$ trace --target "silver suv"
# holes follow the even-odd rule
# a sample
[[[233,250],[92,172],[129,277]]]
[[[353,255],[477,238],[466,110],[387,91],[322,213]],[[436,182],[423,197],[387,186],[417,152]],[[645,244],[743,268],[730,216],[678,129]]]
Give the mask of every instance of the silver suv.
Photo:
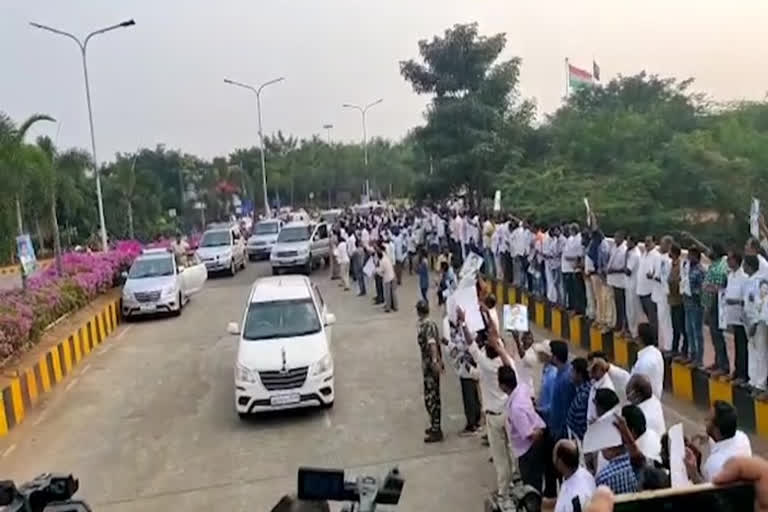
[[[311,223],[303,222],[292,222],[284,225],[278,236],[277,241],[270,254],[270,258],[273,274],[277,275],[282,269],[300,268],[305,274],[309,275],[314,267],[322,263],[329,264],[330,260],[330,241],[328,225],[324,223]]]

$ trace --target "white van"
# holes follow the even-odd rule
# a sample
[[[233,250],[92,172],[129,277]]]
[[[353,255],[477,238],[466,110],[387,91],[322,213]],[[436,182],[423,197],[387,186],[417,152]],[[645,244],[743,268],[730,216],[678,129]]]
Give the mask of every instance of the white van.
[[[317,406],[328,408],[334,405],[334,369],[330,346],[335,316],[330,313],[317,287],[305,276],[290,275],[257,279],[251,289],[240,326],[233,321],[227,327],[228,333],[240,335],[234,371],[235,408],[241,418],[260,411]]]

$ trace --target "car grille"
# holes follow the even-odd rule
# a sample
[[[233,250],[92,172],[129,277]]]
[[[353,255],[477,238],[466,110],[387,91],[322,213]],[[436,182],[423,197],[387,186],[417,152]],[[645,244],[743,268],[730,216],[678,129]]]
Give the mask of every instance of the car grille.
[[[265,388],[270,391],[294,389],[302,387],[306,379],[308,371],[308,367],[301,367],[288,370],[284,372],[280,371],[263,371],[259,372],[260,379]]]
[[[155,291],[141,292],[135,292],[134,295],[138,302],[155,302],[159,300],[161,295],[160,289]]]
[[[298,255],[298,251],[280,251],[276,253],[278,257],[294,257]]]
[[[257,247],[266,245],[266,242],[264,241],[253,241],[255,242],[251,242],[250,246]]]

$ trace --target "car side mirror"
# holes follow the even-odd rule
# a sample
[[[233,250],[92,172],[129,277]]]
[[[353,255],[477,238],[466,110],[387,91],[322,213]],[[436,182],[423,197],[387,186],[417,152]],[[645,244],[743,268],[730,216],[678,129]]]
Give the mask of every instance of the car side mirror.
[[[336,323],[336,317],[334,314],[330,313],[326,313],[325,316],[325,326],[330,326]]]
[[[229,322],[227,325],[227,330],[228,334],[233,335],[238,335],[240,334],[240,330],[239,326],[237,322]]]

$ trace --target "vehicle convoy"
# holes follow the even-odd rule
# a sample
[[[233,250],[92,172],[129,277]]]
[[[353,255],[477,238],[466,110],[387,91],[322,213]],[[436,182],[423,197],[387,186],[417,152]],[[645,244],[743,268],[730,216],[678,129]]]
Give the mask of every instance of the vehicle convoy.
[[[314,267],[324,262],[326,266],[330,261],[330,242],[328,225],[324,223],[311,223],[302,221],[289,223],[283,226],[277,238],[277,242],[274,246],[270,255],[270,260],[273,274],[278,275],[282,269],[300,268],[305,274],[309,275]]]
[[[277,241],[278,236],[282,227],[283,223],[280,219],[268,219],[258,222],[253,228],[253,233],[248,240],[246,247],[248,258],[252,261],[263,258],[269,258],[273,247]]]
[[[178,265],[171,250],[164,248],[146,249],[134,262],[125,276],[126,280],[122,292],[122,315],[126,318],[143,314],[166,313],[181,314],[183,307],[192,295],[200,291],[207,279],[207,269],[194,254],[188,257],[188,266]]]
[[[260,411],[318,406],[326,408],[332,407],[334,402],[334,369],[331,351],[332,326],[336,317],[330,313],[317,287],[306,276],[290,275],[260,278],[254,283],[249,294],[241,324],[232,321],[227,328],[229,334],[240,335],[234,371],[235,408],[241,418]]]
[[[246,248],[238,225],[209,229],[202,234],[196,254],[205,265],[208,272],[228,272],[233,277],[239,269],[245,269],[247,263]]]

